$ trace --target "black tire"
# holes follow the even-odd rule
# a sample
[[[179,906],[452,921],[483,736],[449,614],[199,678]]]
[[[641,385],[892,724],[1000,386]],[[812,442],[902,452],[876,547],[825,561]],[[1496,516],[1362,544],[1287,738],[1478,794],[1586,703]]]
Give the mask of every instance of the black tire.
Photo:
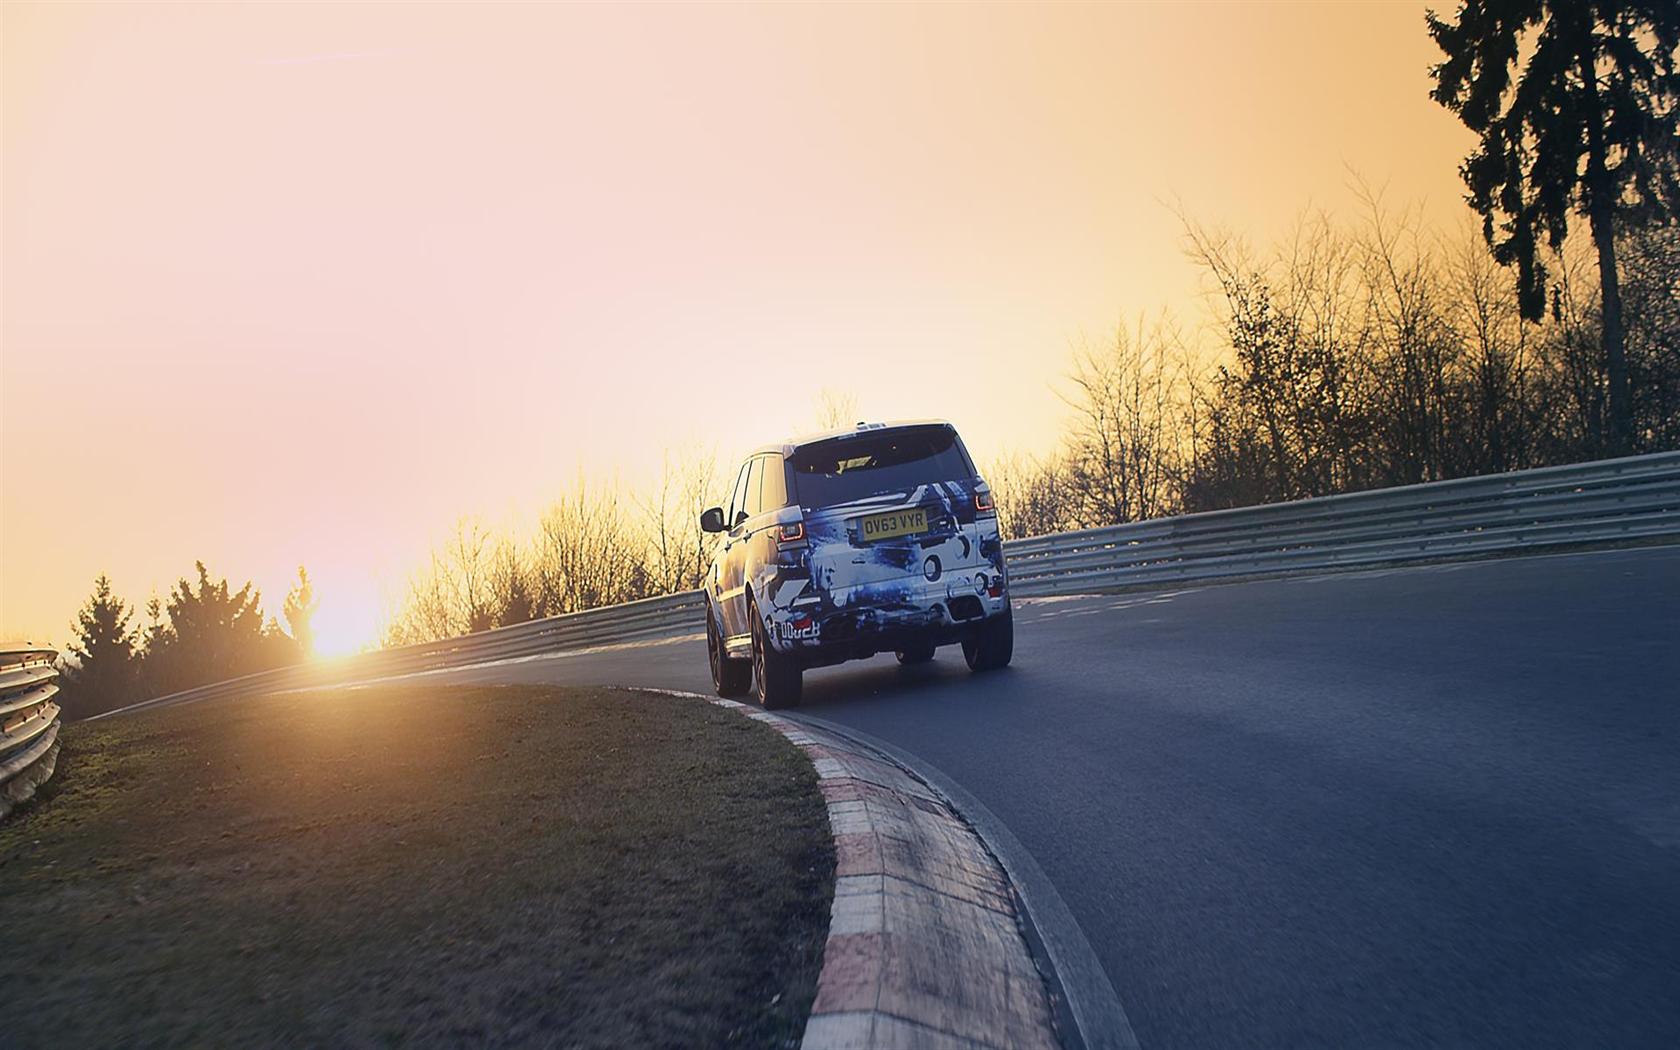
[[[1006,667],[1012,659],[1013,645],[1013,632],[1012,609],[1006,608],[1002,614],[986,619],[962,645],[965,659],[971,671],[980,672]]]
[[[901,665],[911,665],[929,662],[934,659],[935,649],[933,645],[929,644],[896,651],[896,658]]]
[[[708,654],[715,691],[722,698],[737,698],[747,693],[752,683],[752,661],[733,659],[727,656],[722,645],[721,634],[717,627],[710,607],[708,607],[706,627]]]
[[[802,670],[792,658],[776,652],[768,643],[764,623],[755,602],[749,600],[749,615],[752,627],[753,653],[753,677],[757,700],[766,710],[796,707],[800,702],[802,691]]]

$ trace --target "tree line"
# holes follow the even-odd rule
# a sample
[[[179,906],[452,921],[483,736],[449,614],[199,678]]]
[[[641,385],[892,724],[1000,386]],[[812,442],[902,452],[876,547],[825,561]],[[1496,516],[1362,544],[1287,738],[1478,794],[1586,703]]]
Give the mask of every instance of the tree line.
[[[203,562],[195,563],[196,579],[181,578],[165,598],[152,597],[145,605],[145,623],[134,624],[136,609],[116,594],[104,573],[96,579],[92,593],[77,614],[73,640],[61,665],[59,701],[68,719],[84,718],[142,700],[294,663],[309,656],[313,645],[310,623],[318,604],[306,570],[300,566],[297,580],[282,602],[285,629],[262,609],[260,593],[248,582],[234,590],[225,578],[213,579]]]
[[[1204,371],[1170,322],[1116,333],[1112,341],[1080,352],[1072,375],[1075,424],[1055,456],[1003,463],[996,472],[1006,529],[1017,535],[1680,447],[1680,6],[1669,0],[1463,0],[1454,20],[1428,13],[1425,26],[1444,57],[1431,69],[1432,97],[1479,137],[1460,169],[1467,202],[1481,221],[1481,244],[1428,237],[1406,216],[1388,216],[1368,191],[1363,222],[1350,227],[1320,216],[1301,222],[1287,242],[1259,255],[1230,235],[1185,222],[1189,253],[1215,292],[1218,364]]]
[[[1680,448],[1680,225],[1670,222],[1627,225],[1618,240],[1626,318],[1622,342],[1630,389],[1631,435],[1620,437],[1610,404],[1610,371],[1602,343],[1602,311],[1591,259],[1568,247],[1551,256],[1550,308],[1537,320],[1523,317],[1519,290],[1474,236],[1431,236],[1408,212],[1395,216],[1367,194],[1362,218],[1348,223],[1320,213],[1302,219],[1282,242],[1258,252],[1234,235],[1185,222],[1187,251],[1213,291],[1213,320],[1192,333],[1169,317],[1120,326],[1109,338],[1077,349],[1065,392],[1071,423],[1053,452],[1040,457],[1006,457],[989,471],[1007,535],[1015,537],[1158,517],[1602,458],[1610,455]]]
[[[382,644],[393,646],[432,640],[699,587],[710,561],[712,538],[699,528],[700,512],[719,501],[720,476],[713,451],[691,451],[667,458],[657,483],[644,493],[629,496],[621,486],[582,479],[541,514],[528,538],[497,534],[475,519],[462,518],[413,576],[383,632]]]

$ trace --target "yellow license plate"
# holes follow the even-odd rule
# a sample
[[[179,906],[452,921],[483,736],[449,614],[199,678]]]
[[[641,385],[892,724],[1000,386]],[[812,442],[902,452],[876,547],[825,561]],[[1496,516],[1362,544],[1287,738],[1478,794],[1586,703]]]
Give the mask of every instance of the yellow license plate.
[[[915,534],[927,531],[927,512],[924,508],[871,515],[860,519],[860,536],[864,543]]]

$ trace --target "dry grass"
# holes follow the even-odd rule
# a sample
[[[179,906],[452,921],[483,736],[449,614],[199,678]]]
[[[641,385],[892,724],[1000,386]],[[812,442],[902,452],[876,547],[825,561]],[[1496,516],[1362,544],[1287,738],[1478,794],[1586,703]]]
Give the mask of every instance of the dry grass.
[[[814,991],[833,883],[833,848],[814,774],[802,756],[771,729],[699,701],[588,689],[404,687],[332,691],[176,708],[67,727],[61,769],[40,800],[0,827],[0,907],[9,1045],[287,1044],[782,1045],[797,1040]]]

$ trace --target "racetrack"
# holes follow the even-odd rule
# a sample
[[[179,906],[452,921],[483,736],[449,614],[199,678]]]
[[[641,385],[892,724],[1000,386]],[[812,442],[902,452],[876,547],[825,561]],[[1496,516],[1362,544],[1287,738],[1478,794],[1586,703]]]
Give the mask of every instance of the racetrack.
[[[1680,546],[1469,563],[1031,603],[1018,607],[1015,667],[972,677],[950,648],[931,666],[900,668],[889,657],[807,673],[804,714],[871,735],[958,786],[1001,823],[1067,903],[1145,1048],[1264,1046],[1680,1046]],[[476,682],[562,681],[709,690],[703,643],[693,639],[452,671],[433,677]]]

